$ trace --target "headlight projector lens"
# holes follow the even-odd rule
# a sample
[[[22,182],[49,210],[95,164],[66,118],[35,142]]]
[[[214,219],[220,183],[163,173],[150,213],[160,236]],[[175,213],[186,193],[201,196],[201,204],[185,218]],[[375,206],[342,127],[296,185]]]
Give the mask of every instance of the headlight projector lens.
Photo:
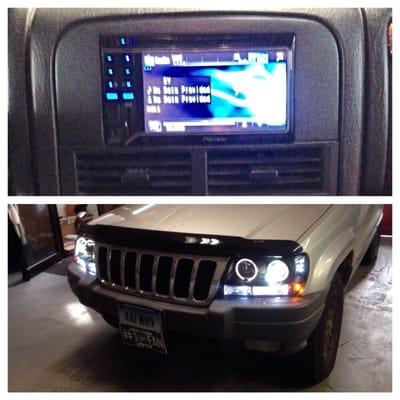
[[[289,269],[288,265],[284,262],[280,260],[273,260],[268,264],[266,273],[265,278],[266,282],[270,285],[274,285],[283,281],[289,276]]]
[[[252,260],[244,258],[238,261],[235,266],[235,270],[236,274],[241,280],[249,282],[255,279],[258,273],[258,267]]]

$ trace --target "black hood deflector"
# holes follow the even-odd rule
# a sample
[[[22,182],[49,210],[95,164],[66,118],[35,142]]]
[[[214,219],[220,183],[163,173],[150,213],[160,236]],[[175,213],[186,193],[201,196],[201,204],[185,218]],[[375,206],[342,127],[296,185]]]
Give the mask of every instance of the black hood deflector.
[[[82,225],[78,234],[82,234],[98,242],[118,246],[139,249],[158,251],[173,252],[195,254],[214,256],[232,256],[261,255],[272,256],[276,255],[287,256],[303,252],[301,247],[296,241],[282,240],[252,240],[231,236],[212,236],[208,234],[203,234],[181,233],[138,229],[112,226],[99,224],[97,225]]]

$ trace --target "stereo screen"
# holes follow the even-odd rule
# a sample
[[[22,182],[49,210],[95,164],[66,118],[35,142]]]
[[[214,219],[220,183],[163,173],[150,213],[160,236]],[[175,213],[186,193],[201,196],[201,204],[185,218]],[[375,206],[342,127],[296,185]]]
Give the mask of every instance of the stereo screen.
[[[151,133],[186,132],[221,132],[270,131],[283,132],[288,130],[288,49],[261,50],[240,50],[196,51],[154,51],[142,53],[144,113],[145,131]]]

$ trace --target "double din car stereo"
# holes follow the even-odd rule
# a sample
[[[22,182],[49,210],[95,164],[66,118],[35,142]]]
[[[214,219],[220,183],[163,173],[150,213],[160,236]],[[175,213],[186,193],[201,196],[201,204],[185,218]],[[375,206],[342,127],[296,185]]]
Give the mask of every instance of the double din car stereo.
[[[222,36],[204,39],[197,37],[185,36],[184,40],[176,37],[142,38],[131,35],[120,35],[101,37],[103,113],[103,124],[105,140],[107,144],[128,144],[139,137],[143,139],[150,137],[235,135],[240,134],[275,136],[287,141],[292,139],[294,59],[294,34],[276,34],[274,35]]]

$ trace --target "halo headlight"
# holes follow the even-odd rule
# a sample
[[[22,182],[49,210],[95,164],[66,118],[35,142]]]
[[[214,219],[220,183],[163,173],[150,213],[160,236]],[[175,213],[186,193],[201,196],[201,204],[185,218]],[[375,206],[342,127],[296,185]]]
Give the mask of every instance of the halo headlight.
[[[300,296],[304,294],[305,288],[309,273],[309,256],[305,253],[297,253],[297,254],[251,255],[247,258],[240,256],[232,258],[223,281],[223,287],[222,294],[226,299],[233,296],[246,298],[264,296]]]
[[[235,266],[235,272],[237,276],[238,277],[243,281],[250,282],[255,279],[258,273],[258,268],[254,261],[251,260],[251,259],[243,258],[239,260],[238,260]]]

